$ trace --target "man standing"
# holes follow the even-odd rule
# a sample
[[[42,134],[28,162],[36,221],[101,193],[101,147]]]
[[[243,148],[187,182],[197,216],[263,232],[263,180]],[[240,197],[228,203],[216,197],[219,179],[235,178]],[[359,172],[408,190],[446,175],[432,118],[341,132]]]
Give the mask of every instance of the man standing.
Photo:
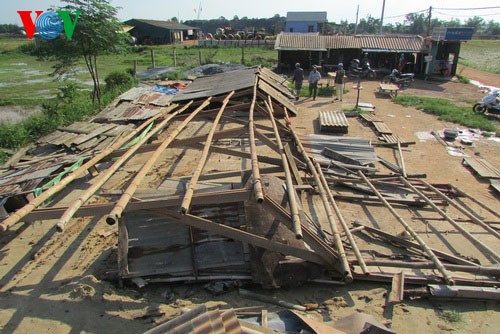
[[[337,96],[336,99],[342,101],[343,97],[345,71],[343,68],[343,63],[339,63],[334,82],[335,82],[335,87]]]
[[[309,93],[310,97],[311,95],[313,96],[313,100],[315,100],[317,93],[317,89],[318,83],[321,78],[321,76],[317,69],[316,65],[314,65],[312,70],[309,75]]]
[[[295,68],[294,74],[292,80],[292,84],[295,83],[296,96],[296,100],[299,100],[301,90],[304,78],[304,72],[302,68],[300,67],[300,63],[296,63]]]

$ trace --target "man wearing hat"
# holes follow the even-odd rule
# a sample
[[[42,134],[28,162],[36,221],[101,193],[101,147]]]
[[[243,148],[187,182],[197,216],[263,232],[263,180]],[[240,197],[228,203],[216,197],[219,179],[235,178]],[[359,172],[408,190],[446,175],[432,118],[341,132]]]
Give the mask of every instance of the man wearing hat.
[[[313,96],[313,100],[315,100],[317,93],[317,89],[318,83],[321,79],[321,75],[318,70],[317,72],[317,67],[318,66],[314,65],[312,70],[309,75],[309,96]]]
[[[296,96],[296,100],[299,100],[301,90],[304,78],[304,72],[302,68],[300,67],[300,63],[296,63],[295,68],[294,74],[292,80],[292,84],[295,83]]]
[[[339,63],[334,82],[335,82],[335,87],[337,96],[336,100],[338,100],[342,101],[343,97],[345,71],[343,67],[343,63]]]

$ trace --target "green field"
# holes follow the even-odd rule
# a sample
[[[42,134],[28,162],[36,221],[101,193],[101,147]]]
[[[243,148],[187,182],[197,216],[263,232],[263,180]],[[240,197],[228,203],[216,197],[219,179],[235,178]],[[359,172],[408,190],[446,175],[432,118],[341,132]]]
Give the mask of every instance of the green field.
[[[22,45],[35,42],[24,39],[4,38],[0,37],[0,105],[12,104],[19,105],[26,105],[39,104],[43,100],[54,96],[57,92],[57,88],[67,84],[63,81],[55,81],[49,74],[53,71],[51,62],[40,61],[35,57],[23,53],[18,49]],[[101,80],[114,71],[125,71],[132,68],[133,60],[137,60],[138,71],[144,70],[151,67],[151,49],[154,49],[156,67],[174,66],[174,47],[175,49],[178,74],[200,65],[199,61],[201,56],[202,64],[213,63],[241,63],[242,52],[240,48],[199,48],[195,46],[179,46],[129,47],[124,53],[103,55],[98,58],[99,73]],[[263,48],[245,48],[245,65],[252,66],[261,64],[265,66],[272,66],[277,60],[277,51]],[[76,80],[81,86],[90,88],[92,83],[82,59],[70,80]]]
[[[466,66],[485,71],[493,73],[500,74],[500,40],[473,40],[462,43],[459,62]]]

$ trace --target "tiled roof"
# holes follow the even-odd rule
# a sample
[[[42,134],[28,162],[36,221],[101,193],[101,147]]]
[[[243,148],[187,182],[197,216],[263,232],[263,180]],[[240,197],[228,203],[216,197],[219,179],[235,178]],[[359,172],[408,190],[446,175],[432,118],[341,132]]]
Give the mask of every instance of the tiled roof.
[[[377,49],[397,52],[401,51],[414,52],[421,52],[427,49],[423,38],[415,35],[406,35],[402,36],[396,35],[341,35],[327,36],[321,35],[280,33],[277,38],[275,45],[275,49],[280,50],[301,50],[324,51],[328,49],[370,49],[375,50]]]
[[[327,51],[322,38],[318,33],[282,33],[277,36],[277,39],[275,45],[275,49],[284,50],[302,50],[323,51]]]

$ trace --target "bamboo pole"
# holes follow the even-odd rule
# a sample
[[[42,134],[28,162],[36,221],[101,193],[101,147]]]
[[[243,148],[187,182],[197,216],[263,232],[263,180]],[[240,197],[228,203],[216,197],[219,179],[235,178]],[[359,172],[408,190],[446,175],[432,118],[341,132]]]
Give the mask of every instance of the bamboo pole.
[[[185,194],[180,208],[180,213],[184,214],[188,213],[193,194],[197,183],[207,160],[214,135],[222,115],[224,111],[227,104],[234,93],[233,90],[225,99],[221,108],[214,121],[210,131],[206,139],[202,154],[200,158],[197,166],[190,181]]]
[[[369,274],[369,270],[366,266],[361,253],[347,224],[344,219],[340,210],[330,190],[327,182],[322,172],[321,167],[317,161],[316,163],[316,169],[319,176],[320,184],[322,184],[322,188],[326,189],[326,194],[332,206],[333,206],[339,221],[349,241],[361,268],[364,274]],[[336,232],[334,235],[336,234],[341,244],[340,236],[338,232],[337,227],[335,225]],[[342,248],[343,251],[343,245]]]
[[[438,189],[427,182],[423,180],[419,181],[433,191],[440,197],[461,212],[471,219],[475,223],[479,225],[484,229],[495,236],[496,238],[500,239],[500,233],[496,231],[490,226],[489,226],[482,220],[478,218],[471,213],[465,208],[452,199],[447,196]],[[496,255],[497,262],[500,258]]]
[[[128,142],[135,136],[157,119],[166,116],[176,105],[159,113],[146,121],[134,130],[129,133],[110,147],[95,156],[80,167],[65,177],[57,184],[49,188],[40,195],[32,200],[23,207],[12,214],[0,224],[0,232],[3,232],[18,222],[36,208],[63,189],[74,180],[84,175],[87,171],[90,168]]]
[[[270,96],[268,96],[268,101],[264,101],[268,110],[268,115],[271,121],[277,143],[278,149],[282,162],[282,166],[284,170],[285,174],[285,179],[288,197],[292,219],[293,227],[294,232],[297,239],[303,239],[302,230],[302,226],[299,214],[299,210],[297,201],[297,197],[293,182],[291,173],[290,168],[276,123],[274,116],[274,112]]]
[[[106,219],[106,222],[110,225],[115,224],[121,216],[123,211],[131,199],[143,179],[151,169],[159,158],[162,153],[171,143],[192,119],[207,105],[203,104],[194,111],[165,139],[139,171],[133,180],[124,192]],[[187,109],[191,105],[192,101],[179,110],[180,113]]]
[[[401,147],[401,144],[399,140],[397,142],[398,153],[399,153],[400,166],[402,174],[406,179],[407,175],[405,164]]]
[[[166,126],[173,117],[179,113],[178,110],[170,115],[147,134],[137,143],[132,147],[117,160],[105,171],[97,176],[93,183],[76,201],[72,203],[61,217],[56,225],[57,230],[61,232],[63,231],[65,226],[73,216],[78,209],[100,188],[139,148],[153,136],[155,135]],[[207,105],[210,100],[210,98],[205,101]]]
[[[425,201],[432,207],[443,217],[458,230],[479,250],[485,255],[491,257],[495,259],[497,263],[500,263],[500,256],[494,251],[476,238],[469,232],[465,229],[442,210],[438,207],[426,196],[421,191],[417,189],[406,180],[402,180],[406,185],[416,193]],[[441,193],[436,188],[424,181],[426,185],[428,185],[433,191]],[[490,229],[492,228],[488,226]]]
[[[259,168],[259,164],[257,156],[257,151],[255,143],[255,132],[254,115],[254,111],[256,103],[258,78],[257,76],[253,89],[253,97],[249,113],[249,119],[248,123],[251,160],[252,170],[253,186],[257,203],[262,203],[264,200],[264,196],[261,178]]]
[[[434,263],[430,262],[423,262],[417,261],[407,262],[403,261],[381,260],[367,260],[366,262],[369,266],[392,267],[396,268],[417,269],[435,269]],[[444,264],[445,268],[451,271],[457,271],[477,274],[498,277],[500,277],[500,268],[496,267],[472,266],[461,265],[451,264]]]
[[[454,285],[454,282],[441,262],[430,248],[426,244],[423,240],[406,222],[394,209],[361,171],[357,172],[365,181],[370,188],[374,191],[377,196],[389,210],[411,236],[418,242],[420,246],[430,258],[435,265],[437,269],[441,272],[446,283],[450,285]]]

